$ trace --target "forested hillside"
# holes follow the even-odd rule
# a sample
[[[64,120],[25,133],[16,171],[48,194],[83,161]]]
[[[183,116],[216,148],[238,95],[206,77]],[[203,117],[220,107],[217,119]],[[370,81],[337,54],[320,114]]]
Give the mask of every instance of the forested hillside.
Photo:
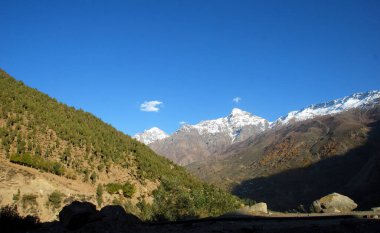
[[[0,70],[0,153],[3,163],[7,161],[54,174],[74,182],[82,182],[92,186],[99,206],[109,203],[120,204],[145,219],[156,219],[160,218],[175,219],[191,216],[203,216],[218,215],[235,208],[239,205],[238,199],[216,188],[205,184],[188,174],[185,170],[166,159],[157,155],[145,145],[135,140],[112,127],[90,113],[70,107],[34,89],[30,88],[9,76],[5,71]],[[40,195],[36,198],[47,198]],[[15,204],[20,200],[16,197]],[[17,195],[17,189],[13,192]],[[71,194],[65,194],[66,198]]]

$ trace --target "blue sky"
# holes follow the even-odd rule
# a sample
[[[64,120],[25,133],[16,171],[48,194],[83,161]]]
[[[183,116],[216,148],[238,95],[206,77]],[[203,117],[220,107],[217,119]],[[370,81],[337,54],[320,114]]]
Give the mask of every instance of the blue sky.
[[[193,0],[189,1],[169,0],[94,1],[90,0],[56,1],[0,0],[0,66],[17,79],[71,106],[89,111],[127,134],[134,134],[150,127],[157,126],[170,133],[176,130],[182,121],[193,124],[205,119],[212,119],[227,115],[233,107],[238,107],[272,121],[292,110],[296,110],[311,104],[341,97],[357,92],[380,89],[380,0],[332,0],[306,1],[284,0],[253,1]],[[237,97],[241,98],[238,104],[232,100]],[[155,105],[147,101],[157,101]]]

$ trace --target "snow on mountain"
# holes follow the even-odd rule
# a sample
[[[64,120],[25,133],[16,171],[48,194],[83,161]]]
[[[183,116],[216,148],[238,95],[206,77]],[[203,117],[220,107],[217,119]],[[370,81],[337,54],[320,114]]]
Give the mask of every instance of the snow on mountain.
[[[247,126],[252,128],[254,133],[265,131],[266,129],[277,126],[285,125],[290,123],[309,119],[320,116],[336,114],[349,109],[361,107],[369,107],[380,103],[380,91],[370,91],[368,92],[358,93],[338,99],[323,103],[311,105],[298,111],[289,112],[286,116],[281,117],[272,123],[263,118],[253,115],[250,113],[237,108],[232,109],[231,113],[225,117],[212,120],[206,120],[194,125],[186,124],[176,131],[176,134],[195,131],[201,135],[209,135],[224,134],[229,136],[233,143],[238,138],[242,131],[246,131],[244,135],[252,132],[247,131]],[[156,127],[150,129],[135,135],[134,138],[146,144],[150,144],[156,141],[169,137],[169,135]]]
[[[168,137],[169,137],[169,135],[160,129],[156,127],[153,127],[152,129],[146,130],[142,133],[139,133],[132,137],[139,141],[147,145],[156,141],[164,139]]]
[[[323,103],[312,105],[298,111],[293,111],[288,113],[287,115],[280,118],[271,124],[271,127],[284,125],[288,124],[292,122],[301,121],[313,118],[318,116],[331,115],[335,114],[354,108],[370,107],[376,104],[380,104],[380,91],[370,91],[368,92],[358,93],[338,99]]]
[[[233,142],[239,134],[241,129],[246,126],[254,126],[258,127],[259,131],[263,131],[267,129],[269,125],[269,122],[263,118],[253,115],[252,114],[237,108],[234,108],[230,114],[226,117],[213,120],[206,120],[194,125],[184,125],[175,133],[183,132],[187,132],[191,130],[196,130],[200,135],[209,134],[214,134],[223,133],[229,135]]]

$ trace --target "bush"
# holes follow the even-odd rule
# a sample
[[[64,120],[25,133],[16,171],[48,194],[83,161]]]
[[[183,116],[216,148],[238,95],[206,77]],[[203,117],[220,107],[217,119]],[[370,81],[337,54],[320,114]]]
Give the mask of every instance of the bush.
[[[62,197],[63,199],[64,194],[58,191],[55,191],[53,192],[49,195],[48,200],[49,205],[53,206],[53,208],[57,209],[61,207]]]
[[[103,202],[103,196],[102,198],[103,194],[103,186],[99,184],[97,187],[96,193],[98,206],[101,206]]]
[[[20,190],[19,188],[17,193],[13,195],[13,200],[14,202],[18,202],[20,200],[21,194]]]
[[[26,194],[22,196],[22,200],[23,208],[25,209],[29,206],[36,206],[37,204],[37,200],[36,202],[37,196],[33,194]]]
[[[97,176],[95,172],[92,172],[91,176],[90,177],[91,183],[94,184],[96,183]]]
[[[135,192],[135,186],[132,184],[128,182],[127,182],[123,184],[115,183],[109,183],[105,186],[108,193],[113,194],[117,193],[121,190],[123,195],[126,197],[132,197],[132,196]]]
[[[153,209],[151,205],[145,202],[145,200],[140,201],[142,202],[138,202],[136,206],[138,207],[140,211],[139,215],[140,219],[145,220],[151,220],[154,213],[153,214]]]

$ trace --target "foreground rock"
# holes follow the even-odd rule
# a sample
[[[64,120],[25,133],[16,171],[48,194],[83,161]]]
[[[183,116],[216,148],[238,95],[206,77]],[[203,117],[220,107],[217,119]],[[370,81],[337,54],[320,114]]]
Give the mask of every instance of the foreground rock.
[[[254,205],[249,207],[249,211],[255,213],[262,213],[267,214],[268,212],[267,208],[267,204],[263,202],[259,202],[261,203],[254,204]]]
[[[107,206],[98,211],[91,204],[84,202],[75,202],[63,208],[60,214],[60,221],[50,222],[44,223],[38,226],[25,231],[8,231],[1,225],[0,232],[7,232],[53,233],[51,232],[64,233],[164,233],[170,232],[193,233],[213,233],[217,232],[222,233],[248,232],[263,233],[310,233],[321,232],[350,233],[348,232],[359,233],[363,232],[370,233],[376,233],[380,232],[380,220],[376,219],[373,211],[369,211],[362,213],[358,212],[354,215],[341,215],[315,214],[313,217],[308,214],[299,214],[299,215],[279,213],[275,216],[267,215],[258,215],[254,216],[247,214],[236,214],[233,216],[223,216],[214,218],[196,219],[174,222],[141,222],[137,217],[127,213],[121,206]],[[265,211],[266,203],[259,203],[249,208],[256,211]]]
[[[93,222],[100,218],[99,212],[96,210],[96,206],[93,204],[88,202],[84,202],[74,201],[69,205],[65,206],[59,214],[59,219],[65,228],[72,230],[80,228],[90,222]]]
[[[320,199],[313,202],[313,206],[315,211],[319,213],[345,213],[353,211],[358,206],[353,200],[346,196],[337,193],[333,193],[323,197]]]
[[[59,214],[59,222],[55,222],[53,226],[50,226],[57,232],[66,232],[67,229],[73,232],[134,232],[138,231],[138,227],[142,224],[141,220],[137,217],[131,214],[126,213],[123,207],[115,205],[106,206],[99,211],[96,208],[92,203],[75,201],[64,207]]]
[[[104,207],[100,211],[101,216],[103,222],[116,222],[125,223],[129,225],[133,225],[142,224],[141,220],[137,217],[131,214],[126,213],[123,207],[122,207],[118,205],[112,205]]]
[[[222,216],[226,216],[243,215],[259,215],[268,214],[267,204],[263,202],[259,202],[261,203],[257,203],[251,206],[245,206],[236,211],[228,213]]]

